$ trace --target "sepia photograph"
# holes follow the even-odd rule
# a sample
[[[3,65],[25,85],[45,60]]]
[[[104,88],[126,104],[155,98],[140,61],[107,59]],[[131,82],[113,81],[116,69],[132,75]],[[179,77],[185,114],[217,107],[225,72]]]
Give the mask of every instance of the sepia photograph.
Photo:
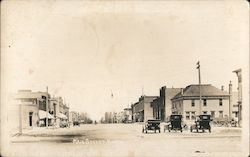
[[[7,157],[187,157],[250,157],[249,87],[249,2],[245,0],[205,0],[201,1],[189,0],[120,0],[45,0],[41,1],[33,0],[1,0],[1,87],[0,156]]]

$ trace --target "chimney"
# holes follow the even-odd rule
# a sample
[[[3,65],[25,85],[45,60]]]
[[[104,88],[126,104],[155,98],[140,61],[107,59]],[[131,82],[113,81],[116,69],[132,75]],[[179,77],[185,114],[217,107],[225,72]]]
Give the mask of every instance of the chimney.
[[[232,101],[232,84],[230,80],[229,87],[229,119],[233,118],[232,117],[232,104],[233,106]]]
[[[229,87],[229,93],[231,96],[232,92],[232,84],[230,80]]]
[[[181,88],[181,95],[183,95],[184,91],[183,93],[183,88]]]
[[[224,86],[221,86],[221,90],[224,91]]]

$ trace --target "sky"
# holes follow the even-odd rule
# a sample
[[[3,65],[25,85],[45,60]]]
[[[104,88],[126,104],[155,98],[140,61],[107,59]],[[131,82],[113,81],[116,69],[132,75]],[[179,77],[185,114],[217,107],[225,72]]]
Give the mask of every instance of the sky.
[[[211,84],[219,88],[223,85],[226,91],[229,83],[232,79],[233,90],[237,91],[237,77],[232,71],[240,68],[248,72],[249,50],[248,15],[247,4],[243,1],[205,1],[201,2],[195,1],[179,2],[175,1],[159,2],[150,1],[146,2],[136,1],[73,1],[69,2],[63,1],[3,1],[2,6],[2,31],[1,35],[2,41],[1,67],[2,73],[1,80],[6,93],[14,93],[21,89],[30,89],[34,91],[45,91],[47,86],[51,95],[62,96],[69,105],[71,110],[88,113],[94,119],[99,119],[103,116],[105,111],[120,111],[136,102],[141,94],[159,96],[159,90],[162,86],[184,88],[191,84],[198,84],[198,72],[196,68],[197,60],[201,65],[201,82],[205,84]]]

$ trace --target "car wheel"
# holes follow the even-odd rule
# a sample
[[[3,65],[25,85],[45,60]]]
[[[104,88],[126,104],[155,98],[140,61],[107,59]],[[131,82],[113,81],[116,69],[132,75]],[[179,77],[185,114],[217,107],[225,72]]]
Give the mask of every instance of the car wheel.
[[[146,132],[147,134],[147,129]]]
[[[181,131],[182,133],[182,128]]]
[[[144,133],[144,127],[142,130],[142,133]]]
[[[190,129],[191,132],[193,132],[192,126]]]
[[[170,132],[170,128],[168,131]]]
[[[159,134],[161,132],[159,128]]]

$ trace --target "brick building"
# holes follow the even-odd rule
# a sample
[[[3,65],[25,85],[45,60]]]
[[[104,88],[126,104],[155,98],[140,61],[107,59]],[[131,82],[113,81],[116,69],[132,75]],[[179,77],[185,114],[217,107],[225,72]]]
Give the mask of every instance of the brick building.
[[[151,103],[155,98],[156,100],[157,96],[142,96],[138,99],[140,100],[131,106],[132,110],[132,116],[133,122],[142,122],[147,120],[148,119],[153,118],[153,109],[151,105]]]
[[[164,86],[160,88],[160,97],[157,98],[152,101],[151,105],[153,109],[153,115],[154,119],[159,119],[163,121],[167,119],[172,113],[171,108],[172,108],[172,104],[171,100],[175,95],[181,91],[181,88],[166,88],[166,86]]]

